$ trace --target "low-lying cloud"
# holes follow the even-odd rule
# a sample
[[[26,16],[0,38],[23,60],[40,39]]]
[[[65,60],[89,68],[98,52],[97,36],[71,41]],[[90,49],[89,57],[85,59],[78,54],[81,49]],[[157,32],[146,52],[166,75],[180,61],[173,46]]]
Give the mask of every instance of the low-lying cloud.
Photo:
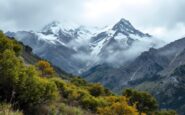
[[[136,40],[132,45],[127,48],[123,49],[115,50],[111,52],[112,48],[113,48],[117,46],[112,45],[108,47],[112,47],[110,48],[106,48],[106,49],[98,55],[92,55],[91,52],[88,52],[78,51],[78,53],[73,55],[73,58],[79,61],[85,65],[86,63],[86,67],[91,67],[97,64],[101,64],[105,63],[113,65],[115,67],[123,66],[125,64],[132,61],[142,53],[142,52],[147,51],[151,48],[158,48],[164,45],[165,43],[157,38],[144,38],[141,40]],[[105,53],[106,51],[106,56],[102,56],[102,53]]]

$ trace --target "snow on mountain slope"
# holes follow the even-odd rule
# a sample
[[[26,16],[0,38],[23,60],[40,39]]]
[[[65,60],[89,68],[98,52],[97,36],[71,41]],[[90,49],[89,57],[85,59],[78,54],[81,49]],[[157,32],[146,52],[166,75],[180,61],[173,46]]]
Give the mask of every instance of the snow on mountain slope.
[[[92,50],[91,55],[97,56],[101,51],[101,50],[103,47],[105,43],[109,38],[104,38],[106,39],[103,39],[94,44],[92,44],[92,49],[91,47]]]
[[[61,23],[57,21],[54,21],[44,27],[40,33],[43,33],[40,35],[47,35],[44,37],[42,36],[40,37],[42,38],[46,38],[46,40],[48,40],[47,37],[45,37],[48,36],[52,37],[53,35],[53,40],[55,41],[59,41],[58,40],[64,44],[66,44],[70,47],[74,48],[76,51],[81,45],[82,47],[85,43],[89,42],[90,38],[100,31],[100,29],[96,27],[89,27],[83,26],[76,24],[70,23],[64,22],[66,23]],[[49,41],[54,42],[50,40],[49,40]]]
[[[86,70],[100,63],[104,63],[110,60],[114,63],[114,58],[117,57],[124,60],[131,51],[129,50],[134,50],[139,48],[135,46],[138,42],[147,41],[147,47],[144,47],[140,52],[154,46],[155,42],[154,42],[149,34],[145,34],[138,30],[133,27],[130,22],[122,18],[119,22],[112,26],[102,27],[104,28],[92,27],[82,26],[77,24],[69,23],[61,23],[57,21],[52,22],[44,27],[41,31],[37,32],[30,31],[32,32],[21,31],[14,33],[9,32],[8,34],[15,37],[18,41],[22,41],[26,45],[28,45],[33,48],[34,53],[41,57],[49,60],[61,68],[70,73],[79,74],[78,73]],[[141,44],[140,48],[143,47],[142,44]]]
[[[70,22],[61,23],[58,21],[54,21],[52,22],[47,25],[40,31],[48,33],[47,32],[49,31],[53,33],[54,34],[58,34],[59,30],[66,31],[64,32],[69,32],[74,30],[80,26],[78,24],[70,23],[72,22],[68,23]]]
[[[148,38],[148,42],[151,42],[151,44],[147,44],[151,47],[153,47],[152,40],[151,36],[149,34],[145,34],[136,29],[132,26],[130,22],[124,19],[121,19],[120,21],[113,26],[111,27],[109,27],[100,33],[93,37],[92,36],[91,43],[91,50],[92,50],[91,54],[92,56],[96,56],[100,55],[104,57],[110,56],[111,55],[117,51],[121,51],[126,50],[131,47],[133,43],[140,41],[146,41]]]

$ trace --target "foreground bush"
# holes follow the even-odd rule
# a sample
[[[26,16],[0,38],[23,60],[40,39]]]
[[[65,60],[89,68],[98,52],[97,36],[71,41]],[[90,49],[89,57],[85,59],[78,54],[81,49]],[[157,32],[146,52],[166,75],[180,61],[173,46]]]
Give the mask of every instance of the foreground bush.
[[[158,105],[156,100],[153,96],[148,93],[144,92],[140,92],[132,89],[126,89],[123,93],[123,95],[127,97],[129,100],[129,104],[132,105],[136,104],[136,107],[140,114],[143,113],[149,113],[154,112],[158,109]]]
[[[163,110],[155,112],[155,115],[177,115],[177,113],[173,110]]]
[[[29,107],[37,105],[46,104],[53,100],[56,100],[58,96],[58,90],[55,83],[49,80],[44,78],[38,77],[33,67],[27,67],[29,68],[25,68],[20,75],[20,78],[18,79],[16,87],[17,99],[18,100],[20,105],[24,106],[28,106]]]
[[[58,90],[55,83],[45,78],[40,78],[39,73],[34,66],[25,66],[23,62],[17,55],[19,50],[17,42],[13,42],[3,36],[0,40],[0,101],[8,102],[13,103],[18,107],[22,107],[20,108],[24,110],[30,109],[35,106],[37,106],[48,103],[57,99],[58,97]]]
[[[99,107],[98,109],[98,113],[101,115],[137,115],[140,113],[138,113],[136,108],[133,106],[128,105],[128,99],[127,101],[126,97],[122,96],[117,97],[115,96],[109,96],[111,97],[106,97],[105,100],[107,101],[107,105],[103,107]]]
[[[6,104],[2,103],[4,104],[0,104],[0,115],[23,115],[23,113],[19,111],[15,111],[13,110],[11,105],[10,104]]]
[[[85,112],[81,109],[76,107],[68,106],[67,105],[62,103],[61,105],[60,103],[59,113],[63,113],[63,115],[85,115]]]

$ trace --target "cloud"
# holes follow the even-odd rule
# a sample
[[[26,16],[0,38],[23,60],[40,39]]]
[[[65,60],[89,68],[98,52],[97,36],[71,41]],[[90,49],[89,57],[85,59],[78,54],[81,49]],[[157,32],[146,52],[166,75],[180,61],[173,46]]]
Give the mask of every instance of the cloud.
[[[109,56],[105,59],[101,60],[101,62],[104,61],[111,64],[115,65],[119,67],[120,65],[122,66],[126,62],[130,62],[132,61],[142,53],[142,52],[147,51],[152,47],[154,48],[158,48],[164,45],[158,38],[153,38],[155,37],[148,39],[142,39],[138,41],[133,42],[133,43],[128,49],[124,50],[119,50],[115,51],[108,55]]]
[[[55,20],[68,19],[69,19],[76,16],[72,14],[79,14],[79,11],[80,5],[75,6],[74,4],[78,4],[72,0],[1,0],[0,3],[0,8],[1,6],[2,10],[0,10],[0,22],[1,26],[0,27],[5,30],[26,30],[35,29],[33,30],[40,28],[51,21]]]
[[[142,52],[147,51],[152,47],[154,48],[158,48],[164,45],[164,43],[160,40],[157,38],[151,37],[153,38],[145,38],[138,40],[134,41],[131,46],[126,47],[121,44],[120,44],[117,42],[116,44],[112,44],[102,49],[101,53],[97,55],[93,55],[91,51],[84,52],[84,50],[78,50],[78,53],[77,53],[72,56],[73,58],[74,59],[79,61],[77,62],[80,62],[88,67],[92,67],[97,64],[106,63],[110,64],[116,67],[123,66],[124,64],[132,61],[142,53]],[[71,47],[77,46],[79,49],[78,45],[82,47],[85,45],[86,45],[86,49],[88,48],[89,42],[79,42],[79,44],[71,44],[70,48]]]
[[[161,26],[153,28],[149,28],[148,30],[144,30],[149,32],[151,33],[157,37],[161,39],[165,42],[168,43],[173,41],[177,39],[185,37],[185,23],[178,23],[171,28],[161,27]]]
[[[160,37],[171,32],[177,33],[175,37],[176,38],[183,35],[184,34],[177,31],[184,31],[184,27],[178,27],[180,23],[185,25],[185,15],[183,15],[185,8],[185,0],[1,0],[0,3],[1,10],[0,11],[0,28],[5,31],[9,30],[13,31],[20,30],[38,30],[46,24],[54,20],[67,20],[75,22],[82,24],[93,26],[101,26],[113,24],[117,22],[121,18],[125,18],[131,21],[133,25],[140,29],[150,33],[151,34],[157,34],[152,30],[159,31],[160,29],[165,33],[162,33]],[[181,33],[182,35],[177,35]]]

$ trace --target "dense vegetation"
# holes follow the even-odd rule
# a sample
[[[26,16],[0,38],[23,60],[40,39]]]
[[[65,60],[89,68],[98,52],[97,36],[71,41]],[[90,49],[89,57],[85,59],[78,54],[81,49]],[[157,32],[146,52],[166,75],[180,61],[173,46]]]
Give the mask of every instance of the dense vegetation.
[[[150,95],[150,94],[129,89],[124,91],[122,96],[117,96],[99,84],[92,84],[87,82],[79,77],[74,77],[69,80],[58,77],[53,68],[47,61],[39,60],[36,65],[26,64],[25,63],[21,56],[22,50],[22,46],[14,40],[8,38],[0,31],[0,103],[2,103],[0,107],[0,115],[4,112],[11,112],[11,115],[19,115],[23,114],[30,115],[54,115],[58,114],[67,115],[91,115],[95,114],[106,115],[163,115],[173,115],[177,114],[173,111],[159,111],[156,99]],[[17,110],[23,111],[21,112],[15,110]]]
[[[23,115],[23,113],[22,112],[13,110],[12,106],[9,104],[2,103],[1,105],[0,103],[0,115]]]

